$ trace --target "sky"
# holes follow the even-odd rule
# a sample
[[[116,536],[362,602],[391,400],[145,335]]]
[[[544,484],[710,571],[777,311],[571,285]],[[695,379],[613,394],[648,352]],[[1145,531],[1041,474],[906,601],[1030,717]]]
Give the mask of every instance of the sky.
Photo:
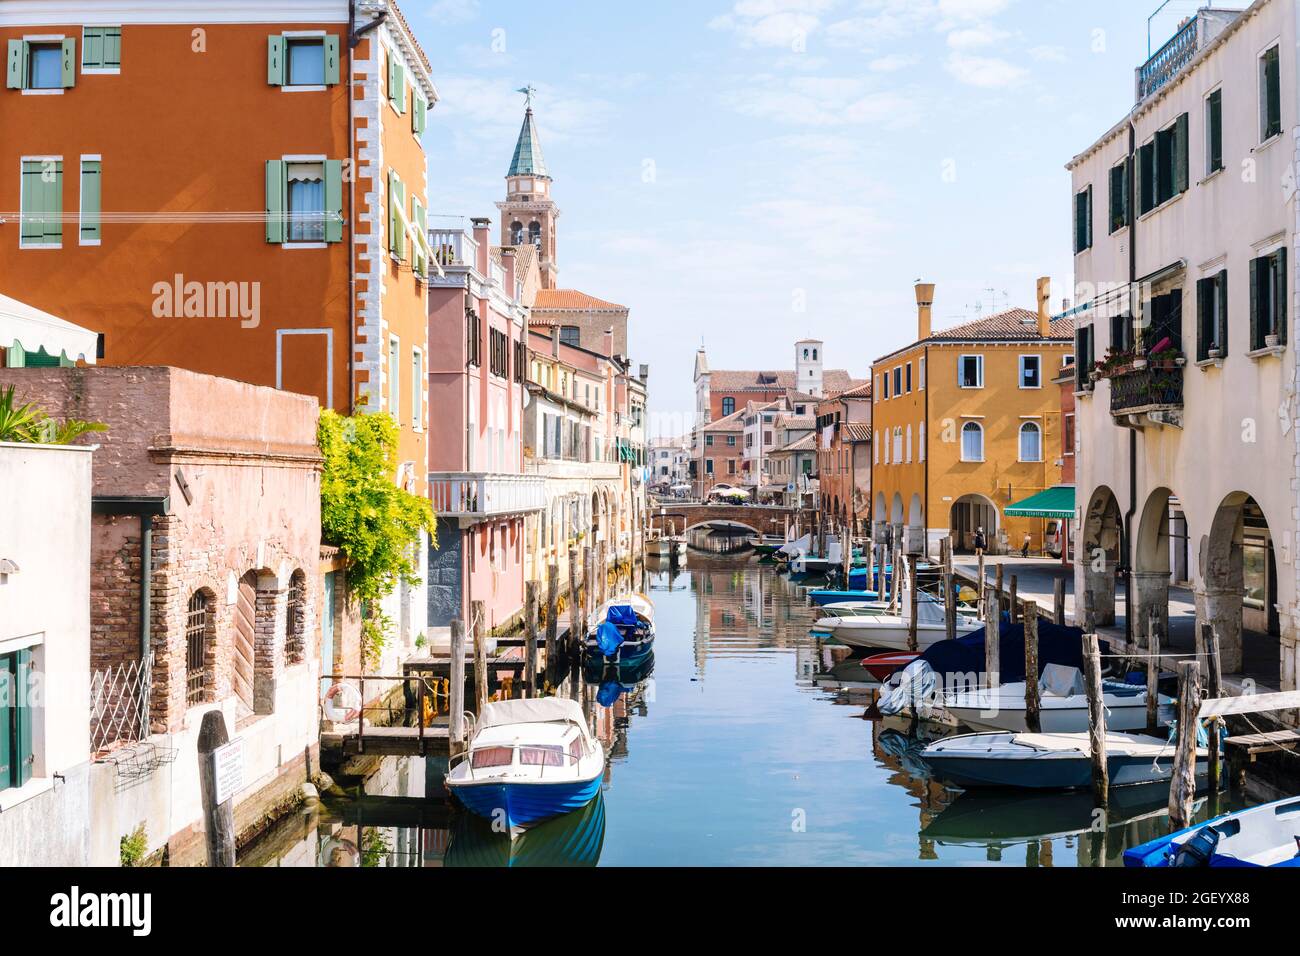
[[[666,0],[655,3],[402,0],[402,7],[431,61],[439,98],[426,130],[430,213],[448,217],[493,217],[525,108],[519,87],[535,86],[535,118],[558,205],[558,283],[630,307],[629,354],[634,363],[648,363],[652,434],[673,434],[689,428],[694,402],[693,363],[702,343],[713,368],[792,369],[796,339],[824,340],[827,365],[866,378],[872,360],[916,338],[914,281],[935,282],[934,325],[938,329],[1016,306],[1035,309],[1035,278],[1052,277],[1054,310],[1071,294],[1070,181],[1065,164],[1125,116],[1133,104],[1134,69],[1148,58],[1148,20],[1155,50],[1199,4],[1191,1],[1125,0]]]

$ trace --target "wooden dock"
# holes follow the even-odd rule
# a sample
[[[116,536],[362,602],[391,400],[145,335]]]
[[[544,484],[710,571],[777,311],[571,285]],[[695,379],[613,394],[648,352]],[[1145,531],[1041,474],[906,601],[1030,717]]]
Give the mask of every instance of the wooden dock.
[[[342,733],[333,732],[321,734],[321,748],[339,752],[343,757],[363,755],[372,756],[448,756],[450,752],[450,741],[447,717],[435,719],[434,725],[422,728],[405,726],[368,726],[362,731],[354,730]]]

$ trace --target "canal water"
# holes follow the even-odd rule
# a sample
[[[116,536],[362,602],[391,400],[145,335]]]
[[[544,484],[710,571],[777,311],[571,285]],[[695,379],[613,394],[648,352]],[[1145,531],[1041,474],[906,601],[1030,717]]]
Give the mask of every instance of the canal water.
[[[943,731],[865,717],[874,687],[843,649],[809,636],[813,615],[798,587],[751,557],[719,557],[692,551],[686,566],[673,575],[664,567],[647,574],[658,629],[652,671],[602,686],[593,721],[610,757],[601,796],[584,811],[548,822],[512,842],[472,816],[450,808],[439,787],[446,762],[389,758],[365,784],[360,801],[329,799],[283,822],[242,855],[242,865],[381,866],[570,864],[611,866],[774,865],[1120,865],[1121,850],[1166,832],[1166,790],[1118,789],[1109,819],[1098,819],[1086,793],[1001,796],[962,794],[929,779],[917,754]]]

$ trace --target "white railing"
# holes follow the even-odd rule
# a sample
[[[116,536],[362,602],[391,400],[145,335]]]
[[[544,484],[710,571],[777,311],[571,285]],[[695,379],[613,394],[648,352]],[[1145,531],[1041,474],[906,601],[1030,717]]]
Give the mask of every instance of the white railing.
[[[430,499],[436,515],[448,517],[484,517],[540,511],[546,507],[545,477],[528,475],[444,472],[429,474]]]
[[[462,229],[435,228],[429,230],[428,238],[433,255],[444,268],[460,266],[472,267],[476,264],[478,246],[471,233]]]
[[[94,753],[111,750],[118,745],[141,741],[148,737],[151,690],[151,679],[153,656],[151,651],[141,660],[133,660],[93,672],[91,683],[91,748]]]

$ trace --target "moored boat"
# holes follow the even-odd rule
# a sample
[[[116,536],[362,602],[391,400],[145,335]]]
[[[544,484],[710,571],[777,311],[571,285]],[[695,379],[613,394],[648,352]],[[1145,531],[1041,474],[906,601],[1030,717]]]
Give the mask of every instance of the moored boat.
[[[1204,866],[1216,868],[1269,867],[1300,867],[1300,797],[1292,797],[1244,810],[1223,814],[1202,824],[1184,829],[1126,850],[1123,856],[1125,867],[1181,867]]]
[[[655,636],[653,604],[641,594],[630,594],[607,601],[597,610],[584,642],[586,657],[627,664],[636,662],[651,652]]]
[[[839,590],[818,588],[810,590],[808,596],[814,605],[825,607],[832,604],[864,601],[875,601],[880,597],[877,592],[869,590]]]
[[[487,703],[477,721],[466,755],[447,773],[446,786],[470,812],[505,823],[512,830],[585,806],[598,791],[605,764],[603,747],[591,734],[579,704],[569,699],[551,697]]]
[[[813,630],[833,637],[840,642],[854,647],[902,650],[909,650],[910,608],[905,606],[902,613],[857,614],[825,618],[817,621]],[[944,607],[932,598],[918,602],[916,627],[917,649],[922,650],[947,639]],[[956,622],[956,633],[960,637],[981,629],[983,625],[977,620],[959,615]]]
[[[890,651],[869,656],[861,661],[861,666],[877,680],[883,682],[887,680],[896,671],[907,666],[920,656],[919,652],[895,651]]]

